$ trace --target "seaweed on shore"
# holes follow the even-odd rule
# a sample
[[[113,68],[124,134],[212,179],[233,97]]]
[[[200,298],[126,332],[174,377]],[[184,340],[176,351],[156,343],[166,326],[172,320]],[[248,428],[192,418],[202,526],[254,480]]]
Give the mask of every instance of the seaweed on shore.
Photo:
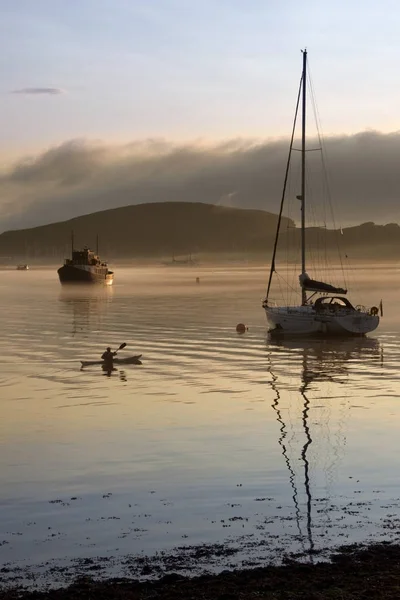
[[[104,581],[98,581],[86,576],[78,579],[69,587],[42,591],[28,591],[21,587],[0,590],[0,600],[101,600],[105,599],[126,600],[291,600],[359,600],[363,599],[382,600],[398,600],[400,596],[400,545],[388,543],[365,546],[354,545],[341,547],[331,558],[331,562],[318,562],[306,564],[288,559],[284,565],[225,571],[217,575],[203,575],[192,578],[173,573],[152,581],[140,581],[136,579],[111,579]]]

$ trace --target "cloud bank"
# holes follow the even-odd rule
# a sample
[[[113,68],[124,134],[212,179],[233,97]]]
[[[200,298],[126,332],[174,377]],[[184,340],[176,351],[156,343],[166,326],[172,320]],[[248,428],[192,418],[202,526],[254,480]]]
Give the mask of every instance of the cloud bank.
[[[288,148],[288,140],[266,141],[235,139],[212,145],[197,143],[179,145],[157,140],[140,141],[118,146],[81,140],[69,141],[35,156],[21,159],[0,174],[0,230],[36,226],[118,206],[157,201],[197,201],[246,208],[257,208],[278,212]],[[400,222],[400,181],[398,163],[400,151],[400,133],[386,134],[375,132],[364,132],[356,135],[332,137],[325,140],[330,188],[340,226],[368,221],[379,223]],[[298,183],[288,189],[289,200],[299,193]],[[312,172],[314,167],[312,156],[319,153],[310,153],[307,157]],[[316,142],[310,141],[310,148],[315,147]],[[294,174],[298,175],[298,167],[294,166]],[[299,160],[299,153],[295,153],[295,159]],[[313,198],[318,205],[318,196]]]
[[[57,95],[65,93],[61,88],[45,87],[26,87],[28,88],[23,88],[11,91],[11,93],[15,94],[30,95]]]

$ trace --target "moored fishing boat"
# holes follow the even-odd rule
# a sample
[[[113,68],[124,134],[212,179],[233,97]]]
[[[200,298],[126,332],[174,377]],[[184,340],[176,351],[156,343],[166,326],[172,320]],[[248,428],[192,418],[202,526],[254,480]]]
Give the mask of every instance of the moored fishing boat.
[[[96,254],[87,247],[82,250],[75,250],[72,235],[72,255],[71,259],[65,259],[64,265],[57,270],[61,284],[78,283],[99,283],[112,286],[114,278],[114,273],[108,269],[107,263],[101,260],[98,255],[98,250]]]

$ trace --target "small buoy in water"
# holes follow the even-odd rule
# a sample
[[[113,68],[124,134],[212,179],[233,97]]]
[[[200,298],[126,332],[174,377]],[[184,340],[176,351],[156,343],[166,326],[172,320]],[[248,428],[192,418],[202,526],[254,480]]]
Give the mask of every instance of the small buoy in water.
[[[245,333],[246,329],[247,331],[248,329],[243,323],[239,323],[238,325],[237,323],[236,329],[237,333],[241,334]]]
[[[200,282],[200,278],[198,277],[196,277],[196,284],[199,284]]]

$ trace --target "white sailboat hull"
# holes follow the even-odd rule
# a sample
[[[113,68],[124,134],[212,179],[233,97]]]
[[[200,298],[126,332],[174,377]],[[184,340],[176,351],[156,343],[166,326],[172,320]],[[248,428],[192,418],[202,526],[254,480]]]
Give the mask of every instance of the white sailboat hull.
[[[348,308],[338,310],[333,314],[320,314],[311,306],[284,306],[280,307],[272,306],[264,306],[269,326],[269,332],[274,335],[300,335],[304,336],[313,335],[336,336],[345,335],[351,336],[364,335],[375,330],[379,324],[379,316],[356,310],[346,309]]]

